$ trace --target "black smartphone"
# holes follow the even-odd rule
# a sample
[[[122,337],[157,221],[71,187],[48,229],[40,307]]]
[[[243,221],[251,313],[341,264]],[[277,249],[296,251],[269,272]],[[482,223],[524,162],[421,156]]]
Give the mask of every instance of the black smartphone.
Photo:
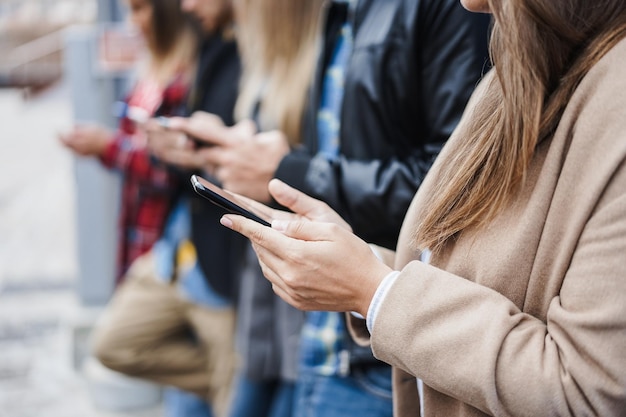
[[[268,213],[264,213],[259,210],[252,207],[245,201],[239,198],[235,195],[219,187],[205,179],[196,175],[191,175],[192,186],[197,193],[211,202],[227,211],[228,213],[237,214],[256,221],[266,226],[271,226],[271,218]]]

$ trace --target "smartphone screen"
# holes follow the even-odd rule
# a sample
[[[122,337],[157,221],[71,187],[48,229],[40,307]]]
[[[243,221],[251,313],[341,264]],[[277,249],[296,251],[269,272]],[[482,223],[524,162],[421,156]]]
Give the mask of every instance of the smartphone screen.
[[[203,178],[196,175],[192,175],[191,180],[194,189],[198,194],[207,199],[214,204],[224,209],[229,213],[241,215],[248,218],[256,221],[266,226],[271,226],[271,217],[268,213],[264,213],[248,204],[247,202],[233,194],[219,187]]]

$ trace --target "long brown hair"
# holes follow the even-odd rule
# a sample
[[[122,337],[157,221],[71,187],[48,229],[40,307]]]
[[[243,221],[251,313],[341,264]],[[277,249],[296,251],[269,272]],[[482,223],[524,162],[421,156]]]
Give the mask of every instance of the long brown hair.
[[[420,248],[428,248],[435,252],[441,249],[445,243],[467,228],[483,226],[501,210],[522,184],[538,143],[553,133],[571,96],[583,77],[600,58],[626,35],[626,0],[488,0],[494,19],[490,50],[495,73],[486,89],[486,93],[469,118],[469,137],[464,138],[460,147],[439,173],[431,201],[415,234],[415,241]]]
[[[182,70],[187,70],[187,77],[191,77],[191,73],[194,67],[196,53],[200,35],[200,30],[197,24],[186,14],[181,9],[180,0],[148,0],[152,7],[152,13],[151,32],[147,40],[147,44],[150,54],[148,66],[151,72],[157,76],[162,82],[168,82],[173,75]]]
[[[236,119],[249,118],[258,104],[261,129],[278,129],[284,132],[293,144],[300,138],[300,127],[308,89],[314,73],[320,33],[320,24],[324,0],[236,0],[235,5],[238,26],[237,35],[243,62],[243,72],[240,92],[235,110]]]

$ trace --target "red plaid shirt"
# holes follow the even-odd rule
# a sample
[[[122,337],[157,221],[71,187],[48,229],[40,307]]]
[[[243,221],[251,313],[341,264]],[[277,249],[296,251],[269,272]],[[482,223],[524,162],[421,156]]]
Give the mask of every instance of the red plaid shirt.
[[[177,190],[177,181],[164,165],[158,164],[147,151],[145,135],[136,128],[135,122],[124,116],[120,121],[115,137],[101,156],[101,161],[106,167],[120,171],[123,176],[119,223],[119,234],[116,284],[120,283],[127,269],[136,258],[148,251],[161,235],[165,221],[171,206],[172,196]],[[164,90],[160,90],[148,81],[142,80],[135,87],[126,100],[128,105],[141,108],[151,115],[169,115],[182,105],[186,96],[188,85],[177,79]]]

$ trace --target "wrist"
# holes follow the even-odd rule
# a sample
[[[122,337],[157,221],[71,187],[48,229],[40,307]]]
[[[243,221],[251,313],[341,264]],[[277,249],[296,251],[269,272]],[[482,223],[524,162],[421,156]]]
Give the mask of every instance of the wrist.
[[[370,278],[368,278],[366,285],[363,285],[363,290],[356,311],[364,317],[366,317],[375,295],[384,279],[392,273],[392,269],[384,264],[380,263],[377,267],[373,269],[371,274],[369,274]]]
[[[400,273],[399,271],[393,271],[383,278],[383,279],[379,285],[372,299],[367,311],[366,318],[366,325],[370,334],[372,334],[375,321],[379,310],[389,290],[393,285],[397,279]]]

